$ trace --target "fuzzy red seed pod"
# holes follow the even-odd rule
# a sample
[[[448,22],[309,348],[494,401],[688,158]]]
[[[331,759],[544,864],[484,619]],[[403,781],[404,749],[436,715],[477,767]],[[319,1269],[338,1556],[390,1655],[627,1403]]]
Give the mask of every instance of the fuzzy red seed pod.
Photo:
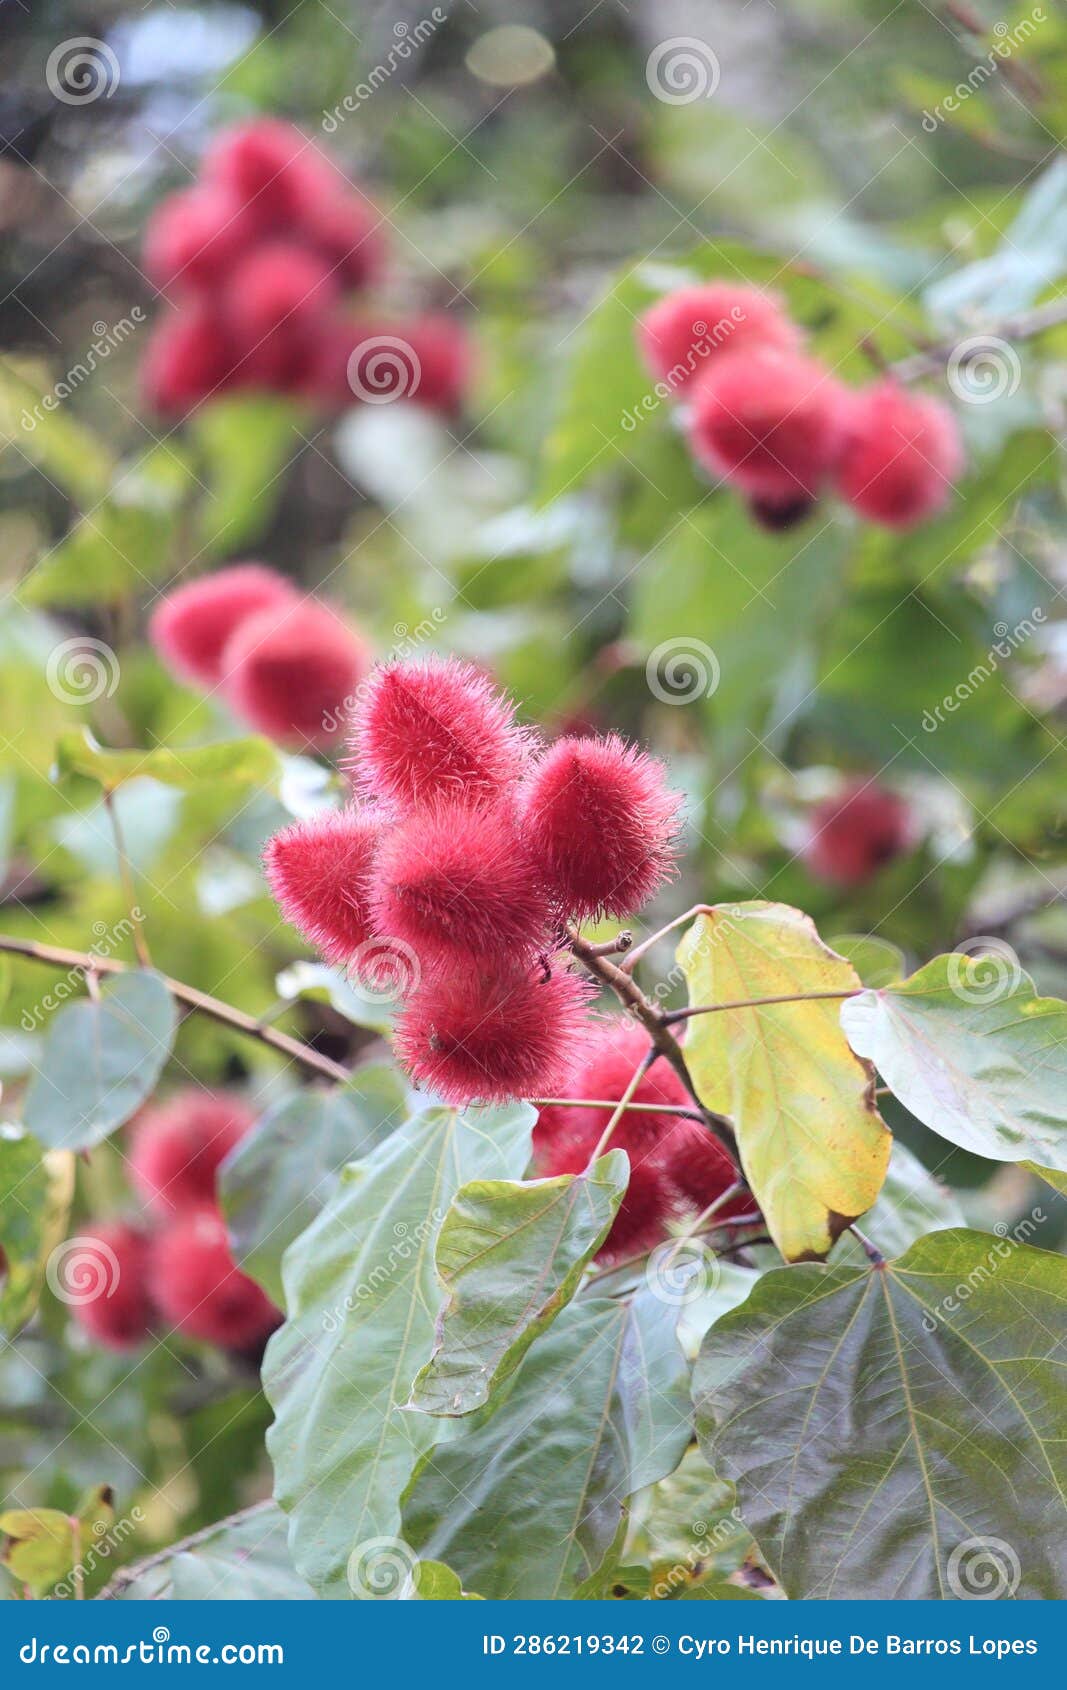
[[[317,601],[297,600],[280,607],[272,607],[242,621],[225,647],[222,656],[222,688],[229,705],[251,726],[283,744],[296,747],[328,745],[342,731],[353,701],[370,665],[371,653],[362,638],[327,606]]]
[[[664,297],[644,313],[638,325],[638,344],[651,374],[677,393],[721,355],[751,345],[767,345],[798,352],[802,342],[801,330],[788,318],[780,298],[751,287],[725,282],[712,283],[680,289]]]
[[[865,518],[895,528],[909,528],[939,512],[947,502],[953,482],[963,468],[963,451],[955,419],[945,406],[931,397],[908,393],[889,378],[854,396],[850,408],[848,437],[835,480],[839,494]]]
[[[856,886],[870,880],[880,869],[910,846],[912,835],[912,818],[908,805],[896,794],[870,781],[852,781],[838,794],[817,804],[810,815],[809,835],[802,852],[804,862],[815,878],[841,886]]]
[[[837,465],[846,438],[847,394],[823,366],[811,359],[772,348],[755,346],[728,353],[710,367],[694,386],[689,426],[690,443],[697,457],[712,471],[734,482],[744,492],[762,500],[784,501],[817,495]]]
[[[253,1126],[256,1115],[244,1100],[232,1094],[187,1087],[165,1102],[145,1109],[135,1123],[129,1154],[130,1181],[152,1210],[164,1216],[216,1200],[216,1173],[222,1161]]]
[[[154,330],[141,365],[141,385],[147,406],[161,416],[183,418],[199,404],[228,390],[234,383],[234,354],[223,321],[214,305],[201,299],[186,299],[180,311],[163,319]]]
[[[94,1340],[114,1350],[128,1350],[141,1344],[150,1334],[153,1310],[147,1283],[148,1244],[143,1232],[123,1222],[97,1224],[56,1250],[56,1294],[70,1307],[76,1319]]]
[[[452,974],[430,975],[411,995],[396,1026],[396,1052],[415,1080],[450,1104],[489,1103],[555,1091],[588,1033],[588,1006],[593,989],[557,958],[547,979],[541,970],[514,967],[498,973],[480,975],[470,969]]]
[[[236,356],[238,378],[245,384],[282,385],[300,375],[315,337],[320,312],[331,310],[339,295],[339,281],[324,258],[290,242],[278,240],[262,245],[243,258],[232,271],[224,292],[224,310]]]
[[[256,236],[242,202],[217,188],[198,186],[172,195],[160,203],[147,225],[143,251],[144,270],[151,281],[159,288],[212,288],[223,280]]]
[[[665,768],[657,761],[614,736],[560,739],[542,755],[525,783],[520,799],[525,835],[550,889],[568,915],[580,920],[602,913],[618,916],[637,911],[672,873],[680,797],[667,788]]]
[[[260,611],[295,600],[295,590],[285,578],[267,566],[251,563],[225,568],[208,577],[179,586],[158,604],[149,623],[149,639],[170,670],[181,678],[206,687],[214,687],[221,678],[221,656],[226,643],[242,620]]]
[[[360,195],[350,191],[328,191],[309,195],[301,208],[300,233],[326,260],[344,288],[363,288],[381,276],[385,248],[383,219],[374,206]]]
[[[206,1206],[181,1213],[153,1242],[149,1274],[151,1293],[160,1312],[172,1325],[191,1336],[224,1348],[242,1350],[255,1344],[281,1323],[282,1315],[254,1281],[240,1271],[234,1262],[222,1216],[212,1207]]]
[[[301,227],[302,208],[309,198],[338,193],[343,180],[333,163],[302,132],[286,122],[270,118],[257,118],[231,127],[219,134],[208,149],[203,160],[203,180],[249,206],[261,229]]]
[[[375,853],[381,836],[381,821],[374,813],[349,807],[295,822],[272,837],[264,852],[265,873],[282,914],[330,963],[344,967],[374,936],[370,907],[374,878]]]
[[[482,806],[438,800],[412,812],[384,836],[376,867],[373,913],[377,930],[412,948],[427,968],[460,968],[466,958],[499,966],[511,958],[531,957],[540,949],[552,949],[549,903],[538,870],[519,835],[512,805]]]
[[[702,1123],[676,1118],[659,1151],[667,1179],[676,1190],[683,1205],[701,1212],[720,1197],[738,1178],[732,1159],[723,1144]],[[753,1211],[754,1201],[750,1194],[741,1193],[716,1213],[716,1223]]]
[[[430,656],[419,662],[396,662],[373,670],[353,719],[352,754],[347,767],[354,781],[370,794],[403,810],[439,797],[468,802],[497,801],[522,775],[529,753],[529,736],[515,724],[513,708],[484,672],[470,663]]]

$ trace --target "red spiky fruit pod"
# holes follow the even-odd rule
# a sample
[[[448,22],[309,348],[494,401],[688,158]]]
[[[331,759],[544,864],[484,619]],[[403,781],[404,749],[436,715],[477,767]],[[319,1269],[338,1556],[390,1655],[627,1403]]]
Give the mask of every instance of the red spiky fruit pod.
[[[168,1216],[180,1210],[215,1201],[217,1171],[223,1160],[253,1126],[256,1115],[244,1100],[232,1094],[187,1087],[163,1103],[146,1108],[136,1120],[128,1156],[131,1181],[146,1203],[157,1213]]]
[[[283,1320],[280,1312],[253,1280],[243,1273],[234,1262],[224,1222],[216,1208],[205,1206],[183,1212],[153,1241],[149,1275],[151,1293],[160,1312],[174,1327],[193,1337],[227,1349],[244,1350],[266,1337]]]
[[[440,314],[411,318],[398,323],[366,324],[357,327],[347,365],[347,378],[353,397],[375,403],[404,399],[450,415],[459,410],[470,386],[474,355],[468,333],[456,319]]]
[[[349,774],[366,792],[403,810],[439,797],[468,802],[497,801],[522,775],[529,753],[529,737],[515,722],[513,708],[483,671],[469,663],[431,656],[419,662],[396,662],[372,670],[354,718]]]
[[[241,200],[212,187],[198,186],[173,194],[161,202],[150,218],[144,239],[143,258],[145,273],[159,289],[209,289],[221,283],[254,238],[254,231]]]
[[[707,467],[757,499],[783,502],[817,495],[837,465],[846,437],[847,396],[842,386],[815,360],[767,346],[752,346],[729,353],[713,363],[694,386],[688,436],[694,453]]]
[[[729,1153],[720,1141],[702,1123],[676,1118],[661,1147],[662,1162],[667,1179],[676,1190],[683,1205],[702,1212],[719,1198],[739,1177]],[[715,1220],[724,1222],[754,1210],[754,1201],[750,1194],[740,1193],[716,1213]]]
[[[549,904],[539,872],[518,831],[513,806],[506,802],[491,806],[435,800],[409,814],[384,836],[377,860],[373,909],[376,929],[412,948],[428,968],[460,968],[466,958],[496,966],[552,947]]]
[[[205,687],[214,687],[221,679],[221,660],[224,647],[240,622],[252,614],[296,599],[291,584],[274,570],[259,564],[249,563],[232,567],[176,588],[157,605],[149,624],[149,639],[167,666],[179,677]]]
[[[364,640],[326,605],[306,599],[263,611],[242,621],[222,651],[222,686],[229,705],[250,725],[286,746],[326,746],[342,731],[358,689],[368,670],[372,656]]]
[[[913,823],[910,809],[901,797],[870,780],[858,780],[848,783],[840,792],[814,806],[809,821],[809,834],[802,852],[804,862],[815,878],[840,886],[857,886],[871,879],[883,866],[906,850],[912,841]]]
[[[566,913],[580,920],[604,913],[618,917],[639,909],[672,873],[680,798],[666,786],[666,771],[658,761],[613,735],[602,737],[569,737],[556,741],[537,762],[522,789],[521,806],[525,836],[550,889]]]
[[[803,334],[789,318],[779,297],[752,287],[726,282],[716,282],[683,288],[664,297],[646,311],[638,323],[638,344],[650,373],[677,393],[720,356],[751,345],[770,345],[789,352],[800,350]]]
[[[339,283],[325,258],[291,242],[277,240],[263,244],[245,256],[232,271],[224,293],[224,310],[235,352],[237,376],[243,384],[283,385],[301,375],[314,341],[320,314],[331,309],[339,296]]]
[[[274,896],[285,918],[332,964],[344,967],[375,937],[371,913],[375,856],[381,835],[381,819],[369,811],[346,807],[293,823],[273,836],[264,852],[265,871]]]
[[[837,472],[836,485],[839,495],[868,520],[904,530],[933,516],[944,507],[963,466],[963,450],[956,422],[948,408],[933,398],[907,392],[889,378],[852,397],[848,436]]]
[[[234,383],[234,354],[223,322],[214,304],[202,299],[188,299],[179,310],[156,324],[141,365],[140,379],[146,405],[162,417],[183,418],[198,405],[228,390]]]
[[[285,121],[269,118],[256,118],[230,127],[219,134],[204,154],[202,180],[248,206],[261,231],[301,227],[304,207],[309,200],[339,193],[343,181],[332,161],[300,131]]]
[[[552,1093],[560,1085],[588,1033],[588,1006],[593,989],[557,959],[546,979],[542,970],[519,967],[483,974],[472,971],[427,976],[409,998],[396,1027],[396,1050],[415,1081],[451,1104],[489,1103]]]
[[[147,1285],[148,1245],[144,1233],[124,1222],[98,1223],[76,1238],[69,1240],[56,1253],[56,1293],[71,1309],[77,1321],[93,1339],[113,1350],[128,1350],[141,1344],[150,1336],[153,1308]]]
[[[345,288],[363,288],[381,276],[385,251],[384,222],[376,208],[360,194],[350,191],[332,191],[309,196],[302,209],[300,232],[328,262],[332,271]]]

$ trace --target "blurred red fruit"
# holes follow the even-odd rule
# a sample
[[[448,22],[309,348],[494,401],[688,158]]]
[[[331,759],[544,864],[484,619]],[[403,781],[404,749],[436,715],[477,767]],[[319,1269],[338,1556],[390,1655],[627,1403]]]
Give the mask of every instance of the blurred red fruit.
[[[60,1288],[58,1294],[71,1307],[76,1319],[92,1338],[114,1350],[135,1348],[149,1336],[153,1311],[147,1284],[148,1244],[142,1232],[127,1224],[119,1222],[98,1225],[60,1248]]]
[[[162,416],[182,418],[203,401],[221,393],[233,384],[233,351],[220,317],[214,306],[198,299],[185,300],[180,312],[164,318],[154,329],[140,371],[146,405]]]
[[[382,270],[384,250],[383,221],[377,210],[358,194],[348,191],[331,191],[310,195],[301,208],[301,233],[327,261],[341,284],[348,288],[363,288],[378,278]]]
[[[276,240],[256,248],[235,266],[226,283],[225,312],[236,357],[237,373],[242,383],[281,384],[301,376],[316,334],[319,314],[330,309],[339,295],[339,284],[324,258],[290,243]]]
[[[494,687],[491,680],[473,664],[431,656],[418,663],[398,662],[372,670],[354,719],[349,773],[368,793],[404,809],[438,797],[464,801],[496,800],[521,776],[528,754],[528,736],[515,724],[513,707]]]
[[[256,1115],[242,1099],[231,1094],[186,1088],[164,1103],[145,1109],[135,1124],[129,1155],[131,1182],[151,1208],[164,1215],[216,1200],[216,1171],[227,1155],[252,1127]]]
[[[864,518],[892,527],[909,528],[937,513],[947,502],[952,484],[963,468],[963,449],[953,414],[936,399],[908,393],[888,379],[856,395],[851,402],[848,437],[837,475],[837,490]]]
[[[525,837],[564,913],[581,920],[602,913],[619,916],[639,909],[672,872],[679,797],[667,788],[664,766],[616,736],[560,739],[543,754],[526,781],[521,798]]]
[[[282,1315],[255,1283],[234,1264],[223,1219],[216,1209],[207,1206],[184,1212],[153,1242],[149,1275],[154,1301],[168,1322],[188,1335],[225,1348],[240,1350],[255,1344],[281,1323]]]
[[[720,355],[753,345],[771,345],[787,351],[798,351],[802,341],[801,331],[790,321],[779,298],[744,285],[718,282],[681,289],[666,296],[646,311],[638,325],[638,344],[652,375],[678,392]]]
[[[144,270],[151,281],[159,288],[210,288],[219,283],[249,245],[252,234],[247,214],[239,200],[215,188],[198,186],[174,194],[160,203],[148,223],[143,248]]]
[[[465,958],[499,964],[536,953],[538,946],[553,948],[548,928],[549,907],[540,877],[518,833],[511,805],[479,807],[442,800],[415,811],[385,835],[377,862],[374,913],[378,931],[412,947],[426,967],[461,966]]]
[[[246,564],[224,569],[211,576],[178,587],[160,602],[153,614],[149,626],[150,639],[167,666],[180,677],[210,688],[220,681],[222,649],[240,622],[249,615],[294,599],[294,589],[284,577],[263,565]]]
[[[909,847],[911,836],[911,818],[909,808],[899,796],[868,780],[850,783],[841,793],[814,806],[810,819],[810,834],[802,854],[809,871],[817,878],[841,886],[860,885],[873,877],[879,869]]]
[[[811,359],[772,348],[758,346],[732,352],[715,362],[694,386],[689,438],[696,456],[714,472],[731,480],[743,491],[759,499],[777,502],[816,496],[835,467],[844,444],[847,398],[844,389],[821,365]]]
[[[448,414],[459,410],[470,383],[472,371],[472,351],[468,335],[459,322],[445,315],[429,315],[394,324],[360,325],[354,337],[347,368],[349,385],[354,398],[380,404],[390,399],[407,399]]]
[[[396,1026],[396,1050],[414,1079],[450,1104],[488,1103],[553,1093],[562,1082],[588,1031],[587,1007],[593,990],[557,959],[547,980],[538,972],[515,967],[499,974],[480,975],[472,969],[426,979],[409,998]]]
[[[240,623],[222,654],[222,687],[233,710],[254,728],[286,745],[297,747],[327,745],[342,731],[349,709],[370,662],[370,652],[361,637],[321,602],[295,600],[289,604],[261,611]]]
[[[338,193],[342,180],[331,160],[298,130],[286,122],[269,118],[258,118],[231,127],[219,134],[205,153],[202,178],[250,207],[261,229],[293,230],[294,222],[299,228],[304,204],[309,198]]]
[[[702,1212],[719,1198],[738,1178],[731,1157],[721,1142],[700,1122],[676,1118],[660,1150],[666,1175],[684,1203]],[[754,1201],[750,1194],[742,1193],[716,1212],[716,1223],[753,1211]]]
[[[293,824],[276,834],[268,843],[263,857],[268,881],[285,918],[331,963],[344,967],[374,935],[370,914],[375,852],[380,838],[380,820],[370,813],[349,808],[327,812]]]

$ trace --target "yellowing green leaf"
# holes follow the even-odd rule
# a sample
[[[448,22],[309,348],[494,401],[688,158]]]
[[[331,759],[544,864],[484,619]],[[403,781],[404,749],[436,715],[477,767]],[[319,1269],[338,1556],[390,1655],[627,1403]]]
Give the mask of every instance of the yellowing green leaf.
[[[729,1004],[777,996],[800,1000],[759,1005],[693,1017],[688,1025],[685,1054],[703,1103],[733,1120],[744,1172],[779,1250],[790,1261],[823,1258],[845,1226],[872,1206],[884,1181],[892,1140],[874,1105],[873,1073],[854,1056],[840,1028],[838,998],[860,989],[853,966],[824,946],[809,918],[789,906],[757,901],[702,910],[677,950],[693,1005]]]

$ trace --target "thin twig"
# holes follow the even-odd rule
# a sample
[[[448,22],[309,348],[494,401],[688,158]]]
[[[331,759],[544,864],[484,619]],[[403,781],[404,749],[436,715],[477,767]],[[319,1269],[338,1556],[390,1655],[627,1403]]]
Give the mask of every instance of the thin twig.
[[[346,1084],[352,1077],[349,1070],[297,1040],[269,1026],[262,1026],[256,1018],[191,986],[161,974],[163,983],[174,998],[188,1007],[263,1043],[294,1061],[335,1082]],[[82,971],[91,992],[94,977],[100,974],[120,975],[131,971],[128,965],[113,959],[0,935],[0,951],[53,966]]]
[[[621,1105],[628,1112],[675,1116],[703,1123],[704,1115],[695,1108],[655,1103],[642,1103],[631,1101]],[[620,1106],[615,1101],[602,1099],[533,1098],[522,1100],[536,1108],[558,1107],[612,1110]]]
[[[941,342],[924,351],[912,354],[890,366],[897,381],[907,382],[941,370],[962,339],[998,338],[1008,340],[1024,339],[1067,321],[1067,295],[1049,301],[1013,318],[1008,318],[984,327],[978,326],[969,331],[961,329],[953,339]]]
[[[667,1012],[664,1018],[668,1025],[700,1015],[779,1004],[811,1001],[845,999],[862,994],[864,987],[842,990],[833,990],[765,996],[710,1005],[694,1006]]]
[[[848,1228],[860,1243],[872,1265],[879,1267],[884,1266],[886,1259],[871,1240],[853,1223]]]
[[[636,1069],[622,1097],[614,1109],[589,1159],[590,1168],[605,1151],[616,1128],[639,1085],[658,1054],[654,1046],[651,1046]]]
[[[104,794],[104,803],[110,820],[119,870],[120,881],[132,924],[134,948],[143,967],[152,968],[152,962],[143,926],[142,913],[136,899],[131,863],[128,855],[113,792],[107,789]]]
[[[683,1247],[705,1227],[709,1220],[736,1196],[747,1190],[747,1183],[742,1178],[732,1183],[699,1214],[688,1229],[679,1235],[673,1247],[664,1262],[664,1270],[669,1269]]]

